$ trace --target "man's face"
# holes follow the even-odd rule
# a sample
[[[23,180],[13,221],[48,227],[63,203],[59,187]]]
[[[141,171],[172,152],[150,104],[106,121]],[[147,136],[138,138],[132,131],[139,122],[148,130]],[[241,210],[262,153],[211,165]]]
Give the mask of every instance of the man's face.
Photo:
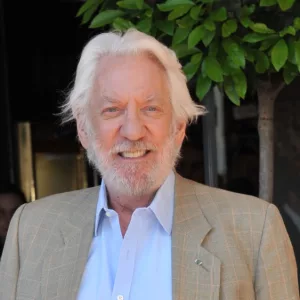
[[[8,230],[9,224],[13,215],[16,210],[22,203],[18,195],[7,193],[9,194],[0,194],[0,236],[1,240],[5,239]]]
[[[177,123],[173,120],[172,106],[169,97],[168,80],[162,67],[152,59],[145,55],[127,56],[106,57],[102,58],[99,64],[101,71],[97,76],[88,110],[88,114],[90,129],[88,135],[80,125],[80,120],[77,120],[79,136],[83,145],[87,150],[89,158],[100,171],[107,185],[112,187],[123,193],[131,195],[141,195],[157,189],[163,182],[175,164],[185,132],[185,122]]]

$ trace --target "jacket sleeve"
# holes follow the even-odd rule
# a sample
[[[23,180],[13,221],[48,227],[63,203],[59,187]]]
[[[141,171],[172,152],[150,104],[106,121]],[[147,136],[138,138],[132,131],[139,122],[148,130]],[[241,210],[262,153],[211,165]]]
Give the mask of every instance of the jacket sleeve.
[[[10,224],[3,251],[0,264],[0,300],[16,300],[16,291],[18,279],[20,265],[19,248],[19,225],[21,217],[22,212],[26,204],[25,204],[18,208],[13,217]]]
[[[270,204],[267,209],[263,231],[262,233],[256,269],[255,284],[256,300],[299,300],[299,292],[297,276],[297,267],[294,253],[291,242],[280,214],[276,206]]]

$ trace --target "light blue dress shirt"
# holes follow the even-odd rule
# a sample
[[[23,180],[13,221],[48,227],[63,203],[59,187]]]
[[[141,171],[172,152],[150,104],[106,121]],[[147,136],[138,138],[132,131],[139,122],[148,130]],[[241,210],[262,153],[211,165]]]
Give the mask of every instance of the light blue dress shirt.
[[[87,263],[79,291],[77,300],[172,300],[172,277],[171,236],[173,217],[175,176],[172,172],[158,191],[149,207],[136,209],[133,214],[124,239],[121,233],[118,215],[114,210],[108,208],[105,184],[102,183],[100,189],[95,222],[95,231]]]

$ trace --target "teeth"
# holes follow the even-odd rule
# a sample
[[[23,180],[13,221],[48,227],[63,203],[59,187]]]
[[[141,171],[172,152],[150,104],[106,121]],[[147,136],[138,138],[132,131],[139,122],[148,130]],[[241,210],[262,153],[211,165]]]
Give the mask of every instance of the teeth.
[[[129,151],[125,151],[127,152],[122,152],[121,155],[126,158],[135,158],[140,157],[146,154],[146,151],[135,151],[131,152]]]

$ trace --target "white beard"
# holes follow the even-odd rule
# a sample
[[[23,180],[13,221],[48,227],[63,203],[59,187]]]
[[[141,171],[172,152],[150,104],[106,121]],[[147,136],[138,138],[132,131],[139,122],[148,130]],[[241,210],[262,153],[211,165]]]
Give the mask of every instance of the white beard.
[[[114,188],[118,192],[127,196],[141,196],[155,191],[161,186],[171,171],[175,166],[180,156],[180,148],[175,147],[175,138],[173,133],[165,143],[158,157],[155,161],[150,161],[146,159],[144,163],[129,162],[123,165],[121,165],[113,159],[112,153],[113,154],[123,151],[135,150],[152,149],[154,152],[159,151],[155,145],[141,142],[127,142],[114,146],[112,150],[108,153],[104,153],[103,149],[100,144],[96,144],[95,139],[91,144],[91,145],[87,150],[87,156],[89,161],[100,173],[106,185]]]

